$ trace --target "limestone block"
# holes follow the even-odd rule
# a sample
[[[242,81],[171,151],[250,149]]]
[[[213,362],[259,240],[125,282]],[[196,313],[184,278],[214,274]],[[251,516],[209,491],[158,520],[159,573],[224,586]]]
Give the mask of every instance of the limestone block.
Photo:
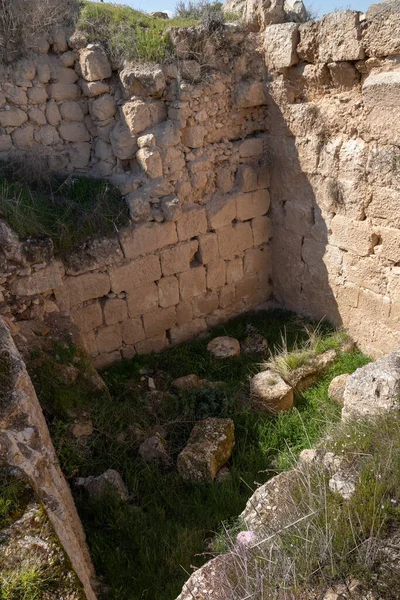
[[[95,144],[95,157],[102,161],[106,161],[109,160],[113,156],[111,144],[109,144],[100,139],[98,139]]]
[[[89,300],[100,298],[106,295],[110,292],[110,277],[105,273],[88,273],[73,277],[67,277],[64,283],[68,291],[71,305],[75,306]]]
[[[270,257],[269,252],[265,250],[255,249],[250,249],[245,252],[244,261],[244,275],[247,276],[256,274],[260,273],[269,274],[272,266]]]
[[[175,308],[176,307],[172,306],[168,308],[161,308],[154,312],[145,314],[143,318],[144,329],[146,334],[146,337],[150,337],[161,334],[175,325],[176,319]]]
[[[102,94],[108,93],[110,90],[109,85],[103,81],[99,81],[89,82],[82,80],[79,81],[83,94],[89,98],[93,98],[98,96]]]
[[[297,46],[297,52],[300,60],[310,63],[315,63],[318,59],[318,22],[313,21],[309,21],[299,25],[299,42]]]
[[[48,125],[44,125],[35,131],[34,135],[35,141],[43,145],[48,146],[54,145],[60,143],[60,137],[57,131],[54,126]],[[88,163],[82,162],[77,166],[83,167]]]
[[[177,197],[173,195],[169,195],[161,198],[161,210],[165,220],[168,221],[178,221],[182,213],[182,209],[180,201]]]
[[[366,106],[375,108],[379,107],[388,108],[399,108],[400,104],[399,96],[400,84],[400,71],[394,71],[392,72],[372,73],[365,80],[362,87],[363,99]]]
[[[48,89],[50,98],[56,101],[69,100],[76,100],[80,97],[80,92],[79,87],[75,84],[70,84],[52,83]]]
[[[59,83],[68,84],[75,83],[79,77],[75,70],[58,66],[53,72],[52,78],[56,80]]]
[[[73,67],[75,64],[76,56],[75,52],[71,51],[66,51],[60,56],[59,57],[59,62],[64,68]]]
[[[216,233],[207,233],[199,236],[199,257],[200,261],[204,264],[214,261],[219,257],[218,240]]]
[[[48,95],[45,88],[43,87],[33,87],[28,89],[27,93],[29,100],[32,104],[44,104],[48,98]]]
[[[117,108],[116,103],[113,97],[109,94],[104,94],[92,101],[91,108],[91,113],[94,119],[101,121],[107,120],[111,118],[115,115]]]
[[[192,317],[188,318],[185,323],[178,324],[177,326],[172,327],[169,332],[170,338],[172,344],[178,344],[189,340],[195,336],[207,330],[207,326],[206,322],[204,318],[198,318],[192,319]],[[179,306],[177,309],[177,316],[178,318],[178,310]],[[179,323],[178,319],[177,317],[177,322]]]
[[[238,257],[226,262],[226,268],[227,284],[231,284],[240,281],[243,277],[243,259],[240,257]]]
[[[50,100],[46,105],[46,118],[49,124],[55,127],[58,126],[61,121],[61,115],[58,107],[55,101],[54,100]]]
[[[236,175],[235,182],[240,191],[245,192],[255,191],[258,187],[258,180],[257,173],[255,169],[249,165],[239,165]]]
[[[265,410],[274,414],[283,411],[289,410],[293,407],[294,401],[294,396],[293,389],[276,373],[270,370],[266,370],[257,374],[251,379],[250,384],[251,401],[255,408],[261,410]]]
[[[76,168],[81,168],[85,167],[89,164],[91,152],[91,144],[86,142],[78,142],[70,144],[68,148],[71,165]]]
[[[342,412],[342,419],[364,418],[378,415],[389,410],[398,410],[398,399],[400,392],[400,351],[396,351],[373,362],[355,371],[349,378],[346,384],[344,395],[344,406]]]
[[[376,235],[371,230],[369,224],[365,221],[355,221],[347,218],[341,215],[336,215],[332,220],[331,225],[332,235],[329,240],[331,244],[335,245],[345,250],[351,251],[362,256],[367,256],[372,253],[374,247],[378,240]]]
[[[126,257],[131,259],[146,254],[153,252],[166,246],[176,244],[178,240],[177,236],[175,223],[171,222],[159,223],[151,222],[141,224],[125,230],[121,233],[121,243]]]
[[[13,86],[9,84],[3,85],[4,93],[4,101],[2,104],[6,104],[6,101],[12,104],[22,106],[26,106],[28,102],[28,97],[26,93],[22,88]]]
[[[59,108],[60,112],[63,119],[68,122],[80,122],[84,120],[84,114],[82,110],[81,106],[78,102],[72,101],[67,101],[62,103]]]
[[[116,324],[116,323],[124,321],[128,316],[127,309],[127,305],[124,299],[113,298],[111,299],[107,299],[103,307],[105,323],[108,325]],[[129,343],[135,343],[133,342],[126,342]]]
[[[298,24],[294,23],[282,23],[270,25],[266,28],[264,36],[264,45],[266,65],[278,70],[286,67],[290,67],[296,64],[299,60],[297,54],[296,49],[299,38],[298,28]]]
[[[123,291],[130,292],[136,288],[151,282],[157,281],[161,276],[160,262],[158,256],[149,255],[143,258],[138,258],[123,266],[110,269],[111,285],[112,291],[119,293]]]
[[[165,333],[160,334],[144,340],[135,344],[135,348],[138,354],[148,354],[154,352],[160,352],[168,347],[169,343],[166,337]]]
[[[42,63],[44,64],[37,65],[37,76],[40,83],[47,83],[50,81],[51,75],[50,66],[46,63]]]
[[[37,271],[31,275],[25,277],[21,277],[14,280],[10,287],[11,293],[16,296],[31,296],[52,290],[52,289],[60,287],[62,283],[59,269],[57,265],[53,264]]]
[[[99,301],[96,301],[92,303],[78,308],[71,309],[71,316],[74,322],[82,333],[87,333],[95,329],[103,324],[103,315]]]
[[[219,305],[219,296],[218,292],[209,292],[204,296],[193,299],[193,313],[194,317],[200,317],[208,315],[218,309]]]
[[[34,107],[33,106],[28,112],[29,121],[35,125],[46,125],[47,121],[44,112],[38,108]]]
[[[400,228],[400,198],[399,191],[391,188],[373,186],[371,192],[372,194],[372,198],[367,208],[367,215],[375,223]]]
[[[28,124],[24,126],[14,130],[11,135],[14,145],[19,149],[26,149],[31,147],[34,143],[34,129],[32,125]]]
[[[129,160],[134,157],[138,149],[136,136],[134,135],[123,121],[117,121],[110,132],[110,140],[114,155],[121,160]]]
[[[142,320],[139,318],[132,318],[126,320],[122,323],[121,327],[123,342],[129,345],[137,343],[145,339],[146,335],[144,331]]]
[[[234,87],[233,97],[235,105],[239,108],[250,108],[267,104],[267,97],[265,87],[262,82],[248,80],[246,81],[242,81]]]
[[[211,418],[197,422],[191,433],[188,443],[184,449],[179,455],[177,461],[177,467],[183,478],[188,480],[197,481],[205,483],[213,481],[220,468],[229,460],[234,446],[234,422],[230,419],[224,419]]]
[[[221,258],[210,262],[207,266],[207,288],[210,290],[215,290],[220,288],[224,286],[226,281],[226,272],[225,261]]]
[[[250,158],[262,155],[264,148],[264,144],[262,138],[248,138],[239,144],[239,156],[242,158]]]
[[[167,108],[165,103],[161,100],[153,100],[149,105],[150,116],[152,125],[155,125],[167,119]]]
[[[206,272],[204,266],[191,267],[189,270],[183,272],[178,276],[179,278],[180,296],[182,300],[189,300],[197,296],[200,296],[206,293]]]
[[[185,241],[196,236],[207,232],[207,221],[205,209],[195,204],[194,206],[184,207],[182,214],[177,223],[177,229],[179,241]]]
[[[239,222],[233,225],[234,234],[236,239],[236,247],[238,252],[243,252],[249,248],[253,247],[253,238],[251,224],[248,222],[243,223]]]
[[[109,78],[112,74],[111,66],[103,49],[99,46],[91,44],[88,47],[80,51],[79,58],[79,63],[83,78],[88,81],[95,81]]]
[[[165,90],[166,84],[166,80],[163,71],[157,65],[145,64],[140,65],[130,65],[122,70],[119,74],[120,81],[122,86],[125,98],[129,98],[133,96],[148,96],[156,98],[160,98]]]
[[[158,282],[158,287],[159,303],[160,307],[165,308],[179,304],[179,284],[177,278],[174,276],[170,276],[168,277],[162,277]]]
[[[268,190],[265,189],[252,192],[244,193],[236,196],[237,216],[238,220],[244,221],[261,216],[268,212],[270,205],[270,196]]]
[[[177,305],[176,310],[176,321],[178,326],[189,323],[193,317],[192,304],[189,300],[185,302],[181,302]]]
[[[239,222],[230,226],[226,226],[221,228],[217,231],[219,247],[221,257],[227,260],[232,259],[237,254],[253,246],[253,237],[250,223],[243,223]]]
[[[400,14],[398,9],[398,5],[394,2],[382,2],[370,5],[366,15],[367,26],[363,36],[363,41],[367,56],[378,57],[395,56],[400,54]]]
[[[0,126],[5,128],[8,127],[19,127],[28,120],[28,116],[26,112],[25,112],[19,108],[11,106],[9,110],[0,110]]]
[[[328,64],[328,68],[330,73],[333,85],[338,88],[343,89],[351,89],[357,85],[360,78],[360,74],[352,64],[348,62],[336,62]]]
[[[158,306],[159,301],[157,285],[153,282],[137,287],[133,286],[127,297],[128,310],[130,317],[135,317],[149,312],[153,312]]]
[[[197,240],[193,240],[193,241],[182,243],[170,249],[162,250],[160,254],[161,260],[161,264],[163,276],[167,276],[172,275],[186,271],[190,269],[190,264],[194,256],[198,249],[199,244]]]
[[[254,276],[249,276],[243,279],[236,284],[236,298],[246,299],[247,298],[257,294],[259,290],[259,281],[258,277],[253,275]]]
[[[163,166],[161,156],[159,150],[155,148],[154,149],[146,148],[141,148],[137,151],[136,156],[137,160],[142,169],[146,172],[147,176],[151,179],[162,177],[163,173]]]
[[[12,140],[10,135],[4,134],[0,134],[0,152],[4,152],[10,150],[12,146]]]
[[[209,225],[211,229],[217,229],[231,224],[233,220],[235,220],[237,216],[236,201],[236,195],[216,195],[207,203],[207,214]]]
[[[375,253],[377,254],[379,250],[379,255],[395,263],[400,262],[400,229],[396,228],[383,227],[379,228],[380,244],[376,249]]]
[[[34,63],[31,59],[27,58],[21,58],[18,62],[14,64],[13,71],[14,79],[14,83],[19,86],[25,86],[26,82],[34,79],[36,72],[36,67]]]
[[[115,325],[104,326],[98,329],[96,333],[96,343],[98,350],[100,354],[113,352],[121,347],[122,343],[122,339],[121,328],[120,324],[113,324]]]
[[[84,123],[62,123],[59,127],[59,132],[61,136],[65,141],[70,142],[86,142],[90,140],[90,135]]]
[[[128,127],[133,134],[138,134],[147,129],[152,125],[152,120],[149,105],[137,98],[136,100],[125,103],[122,107],[122,112],[126,123]]]
[[[319,23],[318,35],[319,49],[319,54],[318,61],[322,63],[328,63],[340,61],[350,61],[364,59],[364,52],[361,37],[361,29],[359,17],[360,13],[350,10],[332,12],[324,16]]]
[[[180,129],[177,124],[172,121],[168,120],[157,125],[152,130],[152,135],[154,136],[155,144],[160,148],[165,148],[178,145],[179,144],[181,135],[180,133]]]
[[[185,128],[182,132],[182,143],[186,146],[190,148],[200,148],[203,146],[204,140],[206,133],[205,127],[199,125],[197,126],[190,126]]]

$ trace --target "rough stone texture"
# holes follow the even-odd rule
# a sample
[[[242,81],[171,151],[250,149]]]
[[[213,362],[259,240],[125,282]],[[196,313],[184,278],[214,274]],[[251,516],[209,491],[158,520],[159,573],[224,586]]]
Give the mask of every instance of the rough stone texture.
[[[259,410],[265,410],[274,414],[281,411],[289,410],[293,407],[294,401],[294,395],[293,388],[286,383],[279,375],[270,370],[266,370],[259,373],[250,379],[250,385],[251,401],[255,408]]]
[[[215,338],[207,344],[207,350],[215,357],[220,359],[224,359],[234,357],[240,355],[240,343],[234,338],[226,336],[223,336]]]
[[[346,419],[361,418],[367,418],[381,413],[388,410],[399,410],[400,406],[399,402],[400,388],[400,349],[356,370],[347,381],[344,393],[344,401],[342,413],[342,418]]]
[[[83,488],[90,496],[97,497],[107,492],[107,490],[111,488],[117,493],[121,500],[125,501],[129,499],[129,494],[125,484],[120,474],[115,469],[109,469],[97,477],[90,476],[85,478],[82,477],[75,480],[75,486],[79,488]]]
[[[178,456],[177,465],[178,470],[185,479],[207,483],[213,481],[219,470],[230,458],[234,445],[234,422],[230,419],[209,418],[202,421],[197,422],[192,431],[188,442],[185,448]]]
[[[328,391],[328,396],[330,400],[331,400],[343,408],[344,400],[344,393],[347,382],[350,376],[349,374],[343,374],[337,376],[333,378],[329,386]]]
[[[111,76],[112,72],[110,64],[104,51],[100,46],[91,45],[84,49],[80,52],[79,61],[80,66],[83,77],[88,81],[91,82],[108,78]]]
[[[296,50],[298,39],[298,25],[291,23],[281,23],[283,24],[272,25],[267,28],[265,32],[264,45],[267,63],[276,69],[280,69],[294,65],[298,62],[298,58]]]
[[[359,13],[355,11],[347,10],[343,11],[338,11],[324,16],[320,23],[318,35],[319,47],[319,62],[327,63],[335,61],[341,61],[358,60],[364,58],[364,52],[361,37],[361,28],[359,20]]]
[[[43,414],[23,361],[15,346],[8,329],[0,318],[1,403],[0,420],[0,446],[3,459],[9,466],[19,468],[27,478],[43,505],[56,534],[71,562],[72,566],[83,585],[86,596],[89,600],[95,600],[96,596],[92,584],[94,573],[81,524],[67,483],[60,469]]]

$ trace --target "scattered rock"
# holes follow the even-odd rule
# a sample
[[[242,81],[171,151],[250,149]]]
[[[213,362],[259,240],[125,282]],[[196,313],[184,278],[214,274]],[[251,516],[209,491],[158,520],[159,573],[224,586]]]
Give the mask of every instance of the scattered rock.
[[[293,406],[294,402],[294,395],[292,387],[287,384],[278,374],[270,370],[266,370],[255,375],[250,382],[250,386],[251,402],[255,408],[265,410],[274,413],[286,410],[290,410]]]
[[[349,374],[342,374],[332,379],[328,389],[328,396],[330,400],[331,400],[343,408],[344,398],[344,392],[346,384],[350,376]]]
[[[151,377],[149,377],[148,380],[148,386],[149,390],[154,391],[156,390],[156,385],[154,379]]]
[[[239,341],[233,338],[226,336],[222,336],[213,339],[207,346],[207,349],[214,357],[222,359],[238,356],[240,355],[240,346]]]
[[[171,459],[167,452],[166,447],[165,441],[161,434],[157,432],[156,434],[147,439],[140,445],[139,450],[139,454],[144,461],[148,464],[152,462],[156,462],[161,464],[165,466],[169,466],[173,463]]]
[[[336,360],[337,354],[335,350],[331,349],[311,359],[307,364],[303,365],[298,368],[291,371],[285,377],[285,379],[298,393],[308,388],[315,383],[323,372]]]
[[[76,487],[84,489],[91,497],[97,497],[103,495],[108,489],[113,488],[119,496],[121,500],[126,501],[130,497],[126,486],[120,474],[115,469],[109,469],[98,477],[90,476],[85,478],[81,477],[76,479],[74,483]]]
[[[399,410],[400,378],[400,349],[358,369],[351,375],[347,381],[344,393],[344,401],[342,413],[342,419],[363,418],[377,415],[388,410]]]
[[[184,391],[194,389],[198,389],[200,386],[199,382],[201,381],[199,377],[195,374],[189,374],[191,375],[186,375],[178,378],[173,381],[171,385],[175,389],[180,391]]]
[[[337,493],[344,499],[350,499],[354,493],[356,489],[357,477],[352,473],[346,472],[345,470],[341,470],[336,472],[329,481],[329,488]]]
[[[78,439],[80,438],[89,437],[92,435],[94,430],[93,424],[90,420],[84,423],[77,423],[73,426],[72,431],[73,436]]]
[[[230,459],[234,445],[234,422],[230,419],[209,418],[196,423],[192,431],[188,443],[181,453],[179,454],[177,464],[178,470],[185,479],[207,483],[213,481],[221,467]]]
[[[76,367],[71,364],[64,364],[62,365],[56,365],[56,369],[57,375],[58,380],[62,385],[69,386],[73,385],[76,381],[79,375],[79,371]]]
[[[263,356],[267,355],[268,351],[268,341],[259,333],[255,327],[250,324],[248,324],[246,328],[247,337],[245,339],[241,344],[241,349],[244,354],[257,354]]]

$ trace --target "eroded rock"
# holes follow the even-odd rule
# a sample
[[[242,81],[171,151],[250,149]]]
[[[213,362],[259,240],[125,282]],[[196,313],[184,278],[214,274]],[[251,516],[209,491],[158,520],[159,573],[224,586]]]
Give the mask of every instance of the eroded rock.
[[[282,411],[289,410],[293,407],[294,401],[294,395],[293,388],[284,381],[280,375],[270,370],[265,370],[252,377],[250,384],[251,402],[256,409],[261,410],[267,410],[268,412],[275,413]]]
[[[74,483],[76,487],[84,489],[90,496],[97,497],[105,494],[108,490],[112,489],[117,493],[121,500],[126,501],[130,497],[126,486],[120,474],[115,469],[109,469],[97,477],[91,476],[85,478],[81,477],[76,479]]]
[[[328,389],[328,396],[330,400],[331,400],[343,408],[344,400],[344,391],[348,380],[350,376],[349,374],[342,374],[332,379]]]
[[[207,346],[207,350],[215,357],[220,359],[224,359],[234,357],[240,355],[240,343],[234,338],[226,336],[222,336],[213,339]]]

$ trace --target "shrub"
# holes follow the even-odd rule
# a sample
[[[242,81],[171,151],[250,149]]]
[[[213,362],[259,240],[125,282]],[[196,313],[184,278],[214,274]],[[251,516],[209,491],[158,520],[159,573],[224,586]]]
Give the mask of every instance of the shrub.
[[[74,24],[76,20],[80,6],[79,0],[0,0],[0,47],[3,51],[3,56],[14,57],[16,52],[24,52],[35,40],[39,36],[50,32],[53,27],[60,26],[66,27]]]

